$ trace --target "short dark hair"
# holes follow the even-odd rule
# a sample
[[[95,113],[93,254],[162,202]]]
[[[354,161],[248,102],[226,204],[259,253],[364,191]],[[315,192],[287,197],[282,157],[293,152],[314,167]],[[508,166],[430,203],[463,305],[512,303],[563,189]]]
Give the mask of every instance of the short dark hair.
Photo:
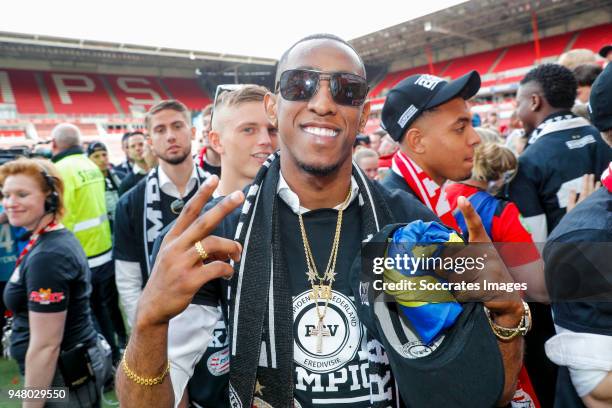
[[[121,138],[122,143],[125,143],[127,140],[132,134],[132,132],[128,131],[123,134],[122,139]]]
[[[329,40],[336,41],[342,44],[347,46],[355,52],[364,71],[364,78],[365,76],[365,66],[359,54],[356,50],[350,43],[343,39],[333,34],[325,33],[318,33],[316,34],[309,35],[301,39],[296,42],[288,49],[283,53],[277,64],[277,69],[276,74],[275,83],[279,81],[279,78],[281,73],[280,68],[286,61],[290,52],[300,43],[312,40]]]
[[[187,107],[184,104],[177,100],[162,100],[155,105],[151,107],[145,116],[145,125],[148,131],[150,131],[151,121],[152,117],[156,114],[164,110],[172,110],[182,114],[184,116],[187,126],[191,126],[191,114]]]
[[[572,72],[566,67],[556,64],[543,64],[530,70],[520,82],[521,86],[530,82],[535,82],[540,86],[549,105],[554,108],[565,109],[570,109],[574,104],[577,94],[577,82]]]
[[[576,79],[578,86],[591,86],[594,82],[598,75],[602,72],[602,68],[598,65],[590,64],[584,64],[580,65],[573,69],[573,73]]]

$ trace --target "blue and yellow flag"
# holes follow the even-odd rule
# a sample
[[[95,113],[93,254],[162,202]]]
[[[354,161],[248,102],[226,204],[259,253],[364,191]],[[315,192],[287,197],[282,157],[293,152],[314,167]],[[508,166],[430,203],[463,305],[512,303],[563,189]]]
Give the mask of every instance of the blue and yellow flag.
[[[387,249],[387,257],[394,258],[400,257],[404,262],[396,264],[394,269],[387,269],[384,273],[384,282],[415,281],[414,290],[388,291],[385,292],[394,297],[400,306],[401,311],[411,323],[417,334],[424,343],[429,344],[444,330],[452,326],[462,311],[462,307],[455,299],[450,291],[444,290],[429,291],[420,289],[419,282],[434,283],[447,281],[438,276],[425,260],[440,257],[446,245],[463,242],[462,238],[454,231],[437,222],[425,222],[418,220],[396,230]]]

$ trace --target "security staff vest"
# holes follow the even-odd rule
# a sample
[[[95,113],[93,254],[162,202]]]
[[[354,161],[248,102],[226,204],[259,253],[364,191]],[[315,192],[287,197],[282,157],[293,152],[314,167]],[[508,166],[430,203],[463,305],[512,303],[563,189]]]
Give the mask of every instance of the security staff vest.
[[[106,209],[105,194],[105,179],[98,167],[83,154],[80,148],[71,148],[53,158],[64,183],[64,205],[66,209],[66,213],[62,221],[65,226],[73,232],[81,244],[89,260],[90,268],[106,263],[106,256],[99,262],[92,263],[93,258],[111,251],[112,241],[109,221]]]

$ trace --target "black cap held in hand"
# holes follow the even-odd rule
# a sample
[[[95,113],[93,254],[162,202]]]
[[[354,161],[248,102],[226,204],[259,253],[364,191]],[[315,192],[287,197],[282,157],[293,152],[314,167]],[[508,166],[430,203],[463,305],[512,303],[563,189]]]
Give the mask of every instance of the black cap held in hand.
[[[612,129],[612,63],[609,63],[601,74],[596,79],[592,85],[589,103],[589,112],[592,124],[601,131]]]
[[[427,74],[418,74],[406,78],[393,87],[387,96],[382,111],[381,120],[382,126],[395,141],[400,141],[404,133],[423,111],[436,107],[457,97],[461,97],[467,100],[476,94],[480,88],[481,81],[478,72],[473,71],[453,81],[449,82],[439,77]]]

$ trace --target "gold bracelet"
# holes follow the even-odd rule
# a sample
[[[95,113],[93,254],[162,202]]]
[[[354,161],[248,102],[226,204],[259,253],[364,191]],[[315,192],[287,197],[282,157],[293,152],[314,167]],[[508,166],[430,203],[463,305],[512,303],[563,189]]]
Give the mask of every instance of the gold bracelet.
[[[528,304],[524,301],[522,301],[524,310],[521,320],[516,328],[507,328],[499,325],[494,322],[491,316],[491,314],[488,308],[484,307],[484,310],[489,322],[490,326],[496,337],[502,341],[508,342],[520,335],[525,336],[531,328],[532,320],[530,309]]]
[[[126,360],[125,353],[121,363],[122,368],[124,372],[127,377],[138,385],[149,386],[157,385],[163,383],[164,379],[168,375],[170,368],[170,364],[168,360],[166,368],[162,374],[156,377],[152,378],[145,378],[139,376],[128,367]]]

